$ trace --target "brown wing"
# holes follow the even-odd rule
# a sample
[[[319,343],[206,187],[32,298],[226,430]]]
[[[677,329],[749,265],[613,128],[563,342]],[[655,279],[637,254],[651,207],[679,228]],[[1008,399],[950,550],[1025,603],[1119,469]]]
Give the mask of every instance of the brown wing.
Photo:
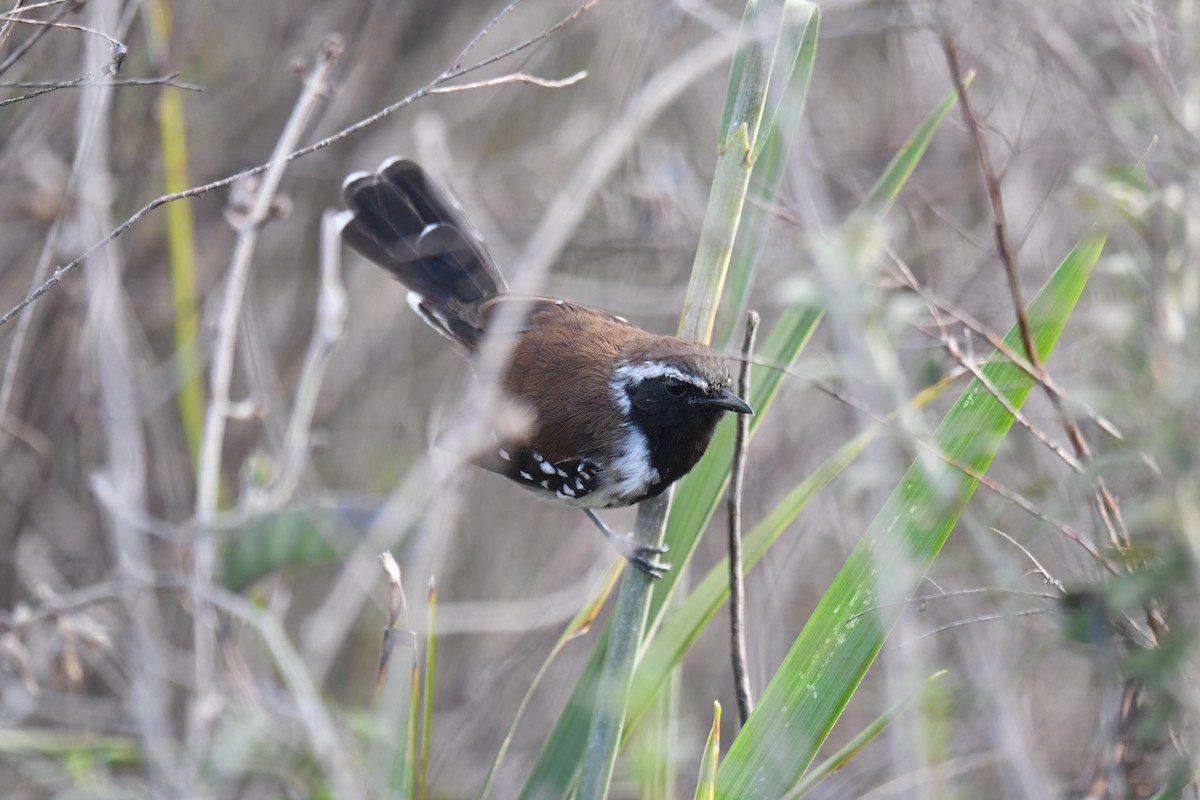
[[[613,365],[623,344],[638,330],[621,319],[589,307],[550,298],[503,295],[481,304],[475,311],[480,325],[491,334],[499,332],[498,325],[514,337],[503,382],[505,395],[525,405],[534,417],[533,430],[520,440],[506,439],[497,443],[511,453],[538,450],[538,455],[552,462],[594,457],[605,451],[619,432],[620,414],[615,404],[608,403]],[[489,455],[477,461],[482,467],[508,475],[513,469],[512,465]],[[515,311],[515,317],[509,320],[505,311]]]

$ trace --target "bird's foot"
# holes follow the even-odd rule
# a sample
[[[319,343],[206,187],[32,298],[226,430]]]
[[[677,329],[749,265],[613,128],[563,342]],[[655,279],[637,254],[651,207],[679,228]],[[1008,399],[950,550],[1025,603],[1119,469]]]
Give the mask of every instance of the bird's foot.
[[[619,553],[635,567],[655,580],[662,578],[672,567],[670,562],[660,561],[657,557],[669,551],[667,545],[643,544],[637,543],[631,534],[624,537],[615,537],[614,544]]]
[[[611,531],[589,508],[584,510],[618,552],[635,567],[655,580],[662,578],[673,566],[668,562],[660,561],[657,557],[669,551],[667,545],[645,544],[637,542],[632,534],[621,536]]]

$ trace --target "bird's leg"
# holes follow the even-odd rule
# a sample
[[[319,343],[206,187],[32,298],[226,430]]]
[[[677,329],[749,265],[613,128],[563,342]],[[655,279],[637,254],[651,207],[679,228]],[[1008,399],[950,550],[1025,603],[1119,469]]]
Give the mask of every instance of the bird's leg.
[[[637,568],[654,579],[660,579],[671,567],[671,563],[658,561],[656,557],[669,551],[667,545],[644,545],[635,542],[632,534],[620,536],[606,526],[591,509],[585,508],[583,510],[620,554]]]

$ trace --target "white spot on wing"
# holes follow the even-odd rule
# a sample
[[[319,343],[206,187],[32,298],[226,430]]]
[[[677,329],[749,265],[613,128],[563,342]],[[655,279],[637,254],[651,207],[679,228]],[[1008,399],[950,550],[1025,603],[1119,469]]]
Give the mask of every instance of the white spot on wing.
[[[509,453],[506,449],[502,448],[498,452],[500,458],[506,461],[511,461],[511,457]]]
[[[550,462],[546,461],[540,461],[540,468],[542,472],[549,475],[555,473],[555,468]]]
[[[518,473],[522,476],[521,477],[528,481],[533,481],[533,478],[531,474],[523,470]]]

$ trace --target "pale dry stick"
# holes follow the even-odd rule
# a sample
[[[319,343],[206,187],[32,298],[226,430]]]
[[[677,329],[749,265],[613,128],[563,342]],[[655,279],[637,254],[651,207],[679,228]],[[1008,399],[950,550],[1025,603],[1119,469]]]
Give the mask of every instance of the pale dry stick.
[[[0,26],[0,48],[3,47],[9,36],[13,27],[13,22],[5,20]],[[22,10],[22,0],[16,0],[15,4],[12,9],[8,12],[10,16],[16,14]],[[64,0],[53,0],[56,2],[64,2]]]
[[[1034,566],[1035,570],[1042,575],[1044,581],[1052,585],[1065,595],[1066,592],[1065,587],[1058,579],[1054,578],[1051,574],[1031,552],[1023,545],[1010,535],[996,528],[992,528],[991,530],[1005,539],[1024,554]]]
[[[103,86],[123,87],[128,86],[168,86],[191,92],[201,92],[205,90],[202,86],[178,80],[180,73],[171,73],[163,76],[148,78],[128,78],[106,81],[96,81],[85,84],[80,83],[81,79],[75,79],[67,81],[0,81],[0,88],[30,88],[34,89],[51,88],[83,88]]]
[[[352,800],[367,796],[354,767],[346,745],[339,733],[339,726],[330,713],[319,691],[318,684],[293,646],[278,617],[240,596],[217,587],[209,587],[203,598],[206,603],[218,608],[257,632],[296,705],[296,713],[308,740],[311,756],[322,768],[329,780],[333,798]]]
[[[543,40],[576,19],[599,0],[590,0],[562,19],[533,37],[465,68],[448,69],[432,81],[409,95],[334,133],[311,144],[295,150],[282,157],[282,161],[291,161],[311,154],[338,142],[374,124],[430,94],[443,83],[471,73],[518,53]],[[267,162],[211,182],[182,191],[159,196],[145,205],[73,260],[56,269],[53,274],[0,318],[0,328],[61,281],[65,276],[77,268],[85,258],[122,235],[143,218],[165,204],[182,199],[200,196],[262,173],[275,166],[275,162]],[[5,67],[0,64],[0,75]]]
[[[31,609],[19,609],[12,613],[0,613],[0,631],[19,631],[44,621],[72,615],[101,604],[120,601],[127,590],[121,579],[114,578],[89,585],[66,594],[55,595],[45,599],[37,606]],[[182,573],[171,572],[157,575],[148,581],[140,581],[140,588],[150,588],[161,591],[182,589],[187,586]]]
[[[0,88],[34,88],[35,90],[19,96],[0,100],[0,107],[35,98],[58,90],[71,88],[143,86],[170,86],[190,91],[203,91],[199,86],[176,81],[174,75],[157,78],[136,79],[102,82],[94,81],[91,73],[72,80],[53,82],[18,82],[0,83]]]
[[[0,21],[14,23],[33,25],[85,33],[101,37],[107,41],[113,48],[115,52],[112,58],[115,70],[128,52],[127,46],[121,41],[99,30],[85,26],[72,23],[65,23],[52,20],[45,20],[27,19],[18,15],[0,14]]]
[[[547,38],[577,19],[597,4],[600,0],[586,0],[572,12],[536,35],[498,53],[488,57],[466,68],[461,67],[461,61],[490,31],[494,25],[519,3],[513,2],[494,17],[467,45],[458,55],[455,62],[434,81],[435,85],[471,73],[523,51]]]
[[[32,312],[18,320],[4,370],[3,379],[0,383],[0,414],[6,414],[13,390],[26,338],[34,317]],[[58,215],[51,224],[41,249],[31,282],[31,289],[35,288],[43,279],[50,266],[53,255],[58,245],[65,215]],[[79,165],[77,159],[73,164],[66,186],[66,196],[71,196],[79,175]]]
[[[585,79],[588,74],[586,70],[582,70],[570,76],[562,79],[545,79],[525,73],[512,73],[492,79],[434,88],[429,91],[429,95],[448,94],[517,83],[527,84],[539,87],[552,89],[569,87]]]
[[[469,52],[475,48],[491,31],[500,21],[519,5],[524,0],[510,0],[512,1],[480,29],[477,33],[463,48],[452,61],[446,72],[452,72],[461,68],[462,64]],[[581,7],[580,13],[587,8]],[[596,0],[591,0],[587,5]]]
[[[8,12],[11,15],[20,14],[52,7],[63,4],[68,2],[68,0],[47,0],[44,2],[35,3],[26,5],[19,0],[12,11]]]
[[[328,93],[328,76],[342,50],[340,38],[330,36],[323,44],[305,80],[304,87],[276,145],[271,160],[272,167],[264,173],[246,215],[242,218],[227,274],[225,291],[220,309],[209,396],[197,473],[196,522],[198,529],[194,545],[191,592],[194,605],[193,637],[195,674],[195,698],[189,710],[186,751],[190,760],[192,776],[196,775],[208,751],[210,697],[213,687],[215,621],[206,607],[204,597],[213,575],[216,561],[216,534],[208,525],[216,517],[225,427],[231,405],[230,392],[238,324],[253,254],[261,227],[268,219],[283,172],[288,162],[284,155],[293,150],[319,103]]]
[[[6,72],[38,42],[43,37],[51,30],[47,27],[40,27],[31,35],[17,46],[14,50],[0,65],[0,77]],[[66,15],[74,4],[64,3],[57,11],[52,21],[57,21]],[[4,27],[0,31],[6,38],[14,23],[10,19],[3,22]],[[20,9],[15,9],[14,14]],[[16,4],[20,6],[20,0]]]
[[[972,136],[993,214],[995,238],[1008,285],[1023,344],[1030,364],[1037,374],[1037,382],[1044,385],[1047,371],[1034,342],[1025,311],[1016,262],[1008,240],[1007,225],[1000,185],[992,165],[987,143],[965,87],[956,46],[949,32],[943,32],[941,39],[946,59],[957,94],[965,125]],[[1095,482],[1099,510],[1108,528],[1114,545],[1129,547],[1130,543],[1128,531],[1124,524],[1115,498],[1108,489],[1103,477],[1097,476]],[[1092,455],[1080,428],[1068,412],[1061,398],[1053,392],[1046,391],[1079,461],[1090,461]]]
[[[154,568],[147,537],[116,513],[106,514],[103,525],[114,558],[120,596],[128,627],[124,651],[127,687],[121,694],[121,703],[136,729],[155,792],[180,795],[187,790],[180,780],[178,752],[173,746],[169,716],[170,696],[163,644],[163,625],[158,609],[158,599],[152,587]],[[148,473],[145,433],[132,393],[137,360],[134,353],[135,321],[121,282],[121,254],[114,247],[94,254],[87,275],[87,310],[84,341],[94,360],[98,384],[98,405],[106,445],[103,465],[95,473],[110,483],[122,506],[137,507],[144,504]],[[112,136],[114,88],[103,88],[81,95],[76,120],[76,147],[73,162],[78,168],[73,218],[84,236],[98,235],[112,225],[112,198],[116,196],[109,160]],[[87,7],[87,20],[94,29],[114,28],[120,15],[120,0],[93,0]],[[81,51],[83,64],[97,63],[103,46],[96,37],[88,37]]]
[[[29,328],[33,320],[32,313],[18,321],[5,366],[3,379],[0,383],[0,415],[7,411]],[[51,224],[39,255],[30,284],[30,292],[34,291],[43,281],[59,242],[59,237],[65,216],[57,215]],[[74,191],[79,178],[79,163],[74,161],[65,188],[66,195],[70,196]],[[0,46],[13,22],[6,20],[0,28]],[[14,11],[21,8],[20,0],[18,0]],[[30,10],[30,6],[21,10]],[[10,101],[1,101],[2,105]],[[4,68],[0,67],[0,75]]]
[[[296,386],[295,399],[287,427],[275,477],[261,493],[248,492],[242,514],[256,514],[280,508],[291,499],[299,482],[310,446],[312,422],[329,360],[343,333],[348,310],[347,295],[341,279],[341,240],[335,212],[330,210],[322,215],[320,232],[320,289],[317,303],[314,328]]]
[[[753,709],[754,702],[749,680],[745,625],[745,586],[742,550],[741,503],[748,429],[747,415],[741,413],[736,420],[734,452],[728,502],[728,544],[729,554],[731,659],[736,699],[741,725],[745,724]],[[749,398],[750,360],[760,319],[758,312],[748,311],[746,317],[746,328],[738,379],[738,397]]]

